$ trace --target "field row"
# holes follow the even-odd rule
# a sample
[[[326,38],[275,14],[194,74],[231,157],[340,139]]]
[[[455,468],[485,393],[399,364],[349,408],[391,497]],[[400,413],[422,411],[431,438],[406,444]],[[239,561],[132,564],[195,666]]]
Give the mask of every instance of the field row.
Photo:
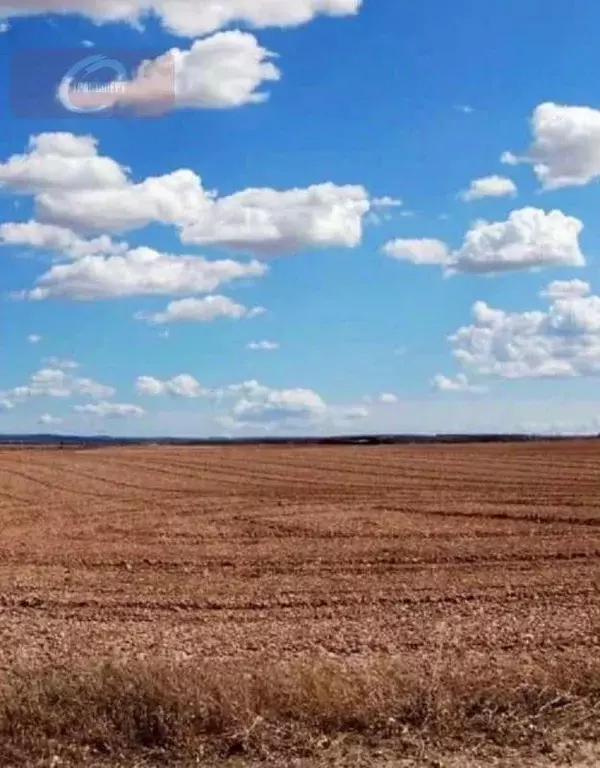
[[[598,651],[600,620],[600,523],[599,444],[583,443],[468,446],[354,447],[135,448],[96,450],[5,450],[0,453],[0,663],[8,666],[17,658],[39,661],[69,657],[72,653],[128,657],[162,653],[176,658],[303,655],[326,652],[333,655],[427,654],[432,642],[467,648],[474,654],[560,655],[567,648],[587,653]]]

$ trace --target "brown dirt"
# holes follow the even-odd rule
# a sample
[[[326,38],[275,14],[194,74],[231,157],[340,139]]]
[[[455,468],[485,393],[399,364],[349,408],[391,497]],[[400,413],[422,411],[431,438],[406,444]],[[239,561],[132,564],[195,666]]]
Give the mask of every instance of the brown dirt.
[[[137,448],[94,450],[0,450],[0,669],[94,659],[231,660],[240,665],[324,655],[356,659],[397,656],[421,665],[434,654],[451,655],[466,664],[522,660],[529,665],[600,656],[600,442],[394,447],[317,447]]]

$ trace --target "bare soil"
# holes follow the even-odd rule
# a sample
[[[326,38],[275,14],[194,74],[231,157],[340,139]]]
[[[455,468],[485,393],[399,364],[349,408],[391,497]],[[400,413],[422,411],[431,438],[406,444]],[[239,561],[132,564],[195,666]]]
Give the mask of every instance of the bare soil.
[[[413,669],[429,669],[438,657],[463,669],[522,665],[522,669],[575,666],[600,658],[600,441],[559,443],[353,447],[247,447],[0,450],[0,669],[9,677],[16,668],[32,670],[90,663],[215,664],[245,668],[322,658],[363,663],[396,658]]]

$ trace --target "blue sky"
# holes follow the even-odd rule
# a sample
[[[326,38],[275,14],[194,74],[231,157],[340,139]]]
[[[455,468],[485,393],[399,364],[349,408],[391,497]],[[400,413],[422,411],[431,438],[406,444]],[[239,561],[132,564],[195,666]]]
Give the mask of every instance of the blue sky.
[[[113,14],[101,0],[73,0],[74,15],[51,12],[59,3],[22,0],[18,13],[0,0],[0,97],[3,101],[0,152],[0,271],[2,288],[3,364],[0,370],[0,432],[45,430],[145,435],[283,434],[394,431],[598,431],[597,379],[600,372],[600,301],[596,276],[600,162],[600,101],[597,96],[599,6],[583,1],[575,14],[567,0],[508,0],[498,3],[391,0],[291,0],[276,13],[265,0],[221,0],[222,18],[207,18],[202,0],[190,0],[185,13],[166,0],[159,14],[142,16],[140,0],[124,0]],[[71,111],[57,96],[69,65],[97,55],[122,62],[127,71],[117,100],[97,113]],[[135,71],[142,58],[154,61],[145,80]]]

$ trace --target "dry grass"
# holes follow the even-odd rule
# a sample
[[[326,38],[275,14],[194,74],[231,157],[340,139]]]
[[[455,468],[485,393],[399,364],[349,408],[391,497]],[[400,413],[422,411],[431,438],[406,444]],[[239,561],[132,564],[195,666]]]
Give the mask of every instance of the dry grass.
[[[308,758],[339,752],[341,745],[374,749],[392,745],[396,756],[416,757],[437,750],[490,752],[497,748],[546,753],[567,739],[600,739],[600,659],[572,659],[568,665],[522,666],[465,665],[457,658],[431,658],[421,669],[391,658],[352,661],[317,659],[256,666],[224,664],[185,665],[106,664],[96,667],[12,671],[0,689],[0,759],[2,765],[31,765],[41,759],[70,760],[81,766],[86,756],[118,760],[154,757],[172,763],[201,756],[212,761],[239,756],[272,761]]]

